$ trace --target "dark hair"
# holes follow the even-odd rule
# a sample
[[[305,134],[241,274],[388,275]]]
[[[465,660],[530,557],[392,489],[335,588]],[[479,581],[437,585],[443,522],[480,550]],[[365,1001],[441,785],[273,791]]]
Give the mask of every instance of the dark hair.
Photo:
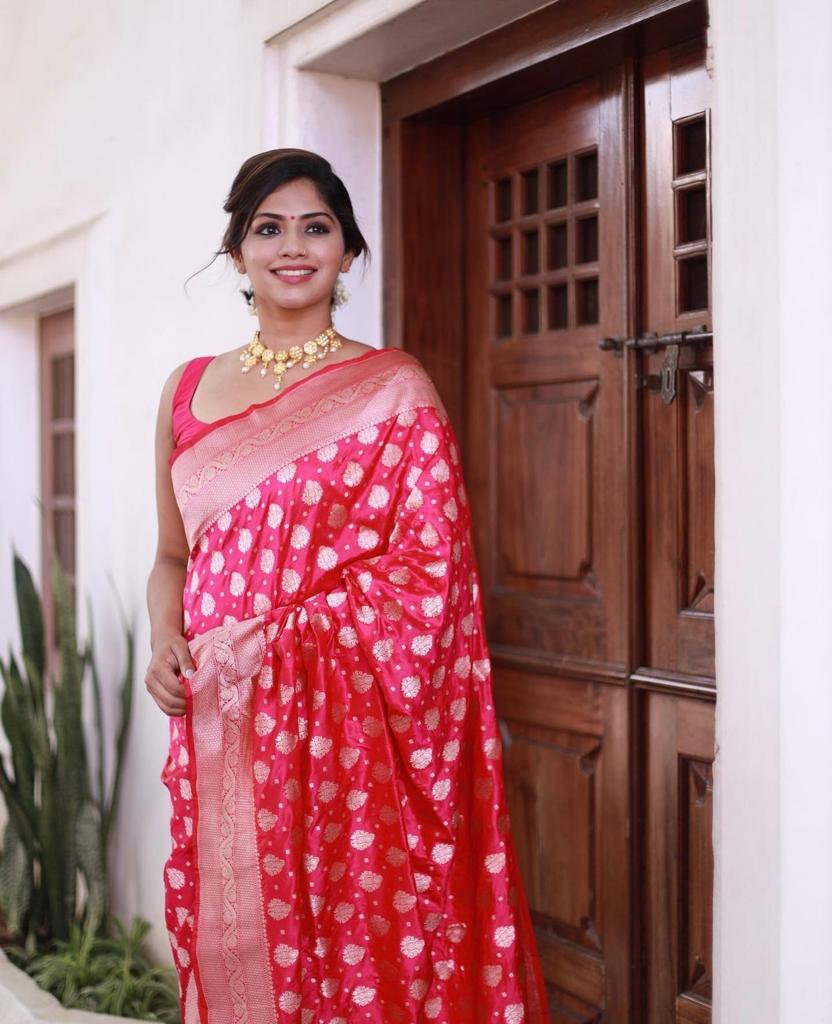
[[[370,258],[370,249],[357,224],[349,194],[341,179],[335,174],[329,161],[312,151],[294,148],[282,148],[262,152],[250,157],[242,164],[235,177],[222,209],[231,215],[221,245],[206,268],[220,255],[228,255],[239,250],[259,206],[267,196],[286,183],[301,178],[309,179],[316,188],[321,198],[333,212],[341,227],[345,243],[345,251],[352,251],[356,257],[364,255],[365,267]]]

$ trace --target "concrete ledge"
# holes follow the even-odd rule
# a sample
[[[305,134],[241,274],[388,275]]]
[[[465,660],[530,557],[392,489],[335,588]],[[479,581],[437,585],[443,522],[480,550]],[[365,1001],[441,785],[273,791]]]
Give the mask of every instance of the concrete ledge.
[[[126,1024],[130,1021],[134,1024],[136,1019],[64,1008],[59,1000],[38,986],[34,979],[11,962],[0,947],[0,1024]]]

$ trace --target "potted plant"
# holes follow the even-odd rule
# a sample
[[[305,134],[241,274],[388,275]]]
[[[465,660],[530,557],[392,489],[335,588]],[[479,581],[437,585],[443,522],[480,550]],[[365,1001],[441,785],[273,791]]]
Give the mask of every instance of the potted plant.
[[[89,641],[79,652],[71,592],[52,540],[51,575],[57,608],[58,671],[48,671],[45,648],[43,607],[29,570],[14,550],[13,566],[22,653],[0,661],[3,691],[0,701],[0,723],[9,748],[8,760],[0,756],[0,790],[8,816],[2,835],[0,870],[0,945],[8,961],[35,978],[42,988],[56,996],[64,1006],[119,1015],[126,1019],[144,1019],[179,1024],[178,985],[173,967],[152,965],[140,949],[150,923],[137,917],[129,930],[109,911],[107,861],[109,841],[116,816],[132,707],[134,652],[134,635],[117,600],[126,640],[126,661],[119,692],[119,713],[112,784],[107,792],[104,775],[104,735],[100,679],[95,660],[91,609],[88,601]],[[97,744],[97,770],[92,784],[83,721],[84,682],[90,677]]]

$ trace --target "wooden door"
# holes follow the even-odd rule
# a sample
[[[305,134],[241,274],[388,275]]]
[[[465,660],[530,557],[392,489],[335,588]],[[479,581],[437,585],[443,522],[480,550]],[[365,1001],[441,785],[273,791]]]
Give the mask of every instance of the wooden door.
[[[624,365],[599,348],[599,338],[628,331],[628,263],[624,74],[620,68],[468,125],[465,155],[467,208],[466,302],[468,383],[465,456],[504,748],[504,764],[513,829],[548,983],[553,1021],[626,1021],[629,1003],[630,854],[627,511]]]
[[[531,16],[384,84],[385,333],[425,362],[460,434],[480,567],[512,825],[547,982],[553,1024],[703,1024],[710,1020],[714,703],[713,367],[710,310],[710,120],[703,5],[696,0],[610,6],[602,0],[559,0]]]

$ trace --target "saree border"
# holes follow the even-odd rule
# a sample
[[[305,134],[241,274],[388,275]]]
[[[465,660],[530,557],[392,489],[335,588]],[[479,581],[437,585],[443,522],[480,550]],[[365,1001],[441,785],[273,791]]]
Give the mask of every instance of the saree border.
[[[192,934],[192,978],[199,995],[196,1016],[191,1005],[186,1005],[187,1024],[193,1019],[206,1024],[202,1013],[211,1006],[210,1019],[222,1019],[234,1024],[271,1024],[276,1014],[268,953],[264,902],[260,885],[257,839],[251,771],[253,729],[240,723],[251,714],[253,681],[262,666],[266,645],[262,615],[237,623],[222,624],[193,639],[189,646],[198,670],[186,685],[188,709],[186,727],[193,774],[195,850],[194,924]],[[199,719],[199,738],[194,727]],[[247,951],[241,959],[238,949]]]
[[[433,406],[443,423],[449,416],[427,372],[415,357],[396,348],[378,351],[377,358],[386,365],[369,375],[359,358],[356,364],[336,364],[331,370],[342,368],[339,387],[333,389],[332,372],[300,382],[306,386],[287,393],[280,402],[252,410],[248,415],[223,425],[200,438],[174,461],[171,472],[175,496],[191,548],[209,527],[245,494],[280,468],[325,445],[416,406]],[[271,411],[279,407],[279,418]]]

